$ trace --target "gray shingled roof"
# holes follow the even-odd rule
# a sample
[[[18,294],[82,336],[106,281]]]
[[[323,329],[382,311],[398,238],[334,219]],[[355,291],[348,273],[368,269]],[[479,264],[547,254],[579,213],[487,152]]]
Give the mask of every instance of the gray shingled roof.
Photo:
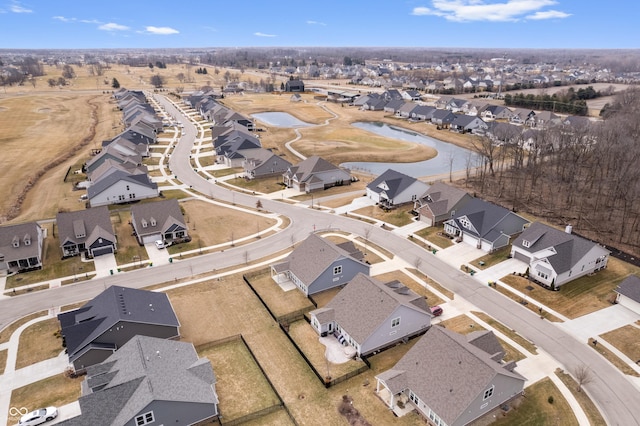
[[[73,362],[84,348],[118,322],[142,323],[174,327],[179,327],[179,322],[167,296],[165,293],[115,286],[111,286],[77,310],[62,313],[58,315],[70,360]]]
[[[392,169],[388,169],[370,183],[367,185],[367,189],[378,194],[384,191],[389,199],[392,200],[418,180],[415,178],[396,171]],[[379,187],[384,182],[389,189],[386,190]],[[425,188],[429,187],[425,183]]]
[[[385,283],[359,272],[324,308],[334,309],[336,322],[351,336],[360,344],[366,341],[379,326],[385,321],[402,305],[430,316],[427,305],[424,298],[418,295],[397,281]]]
[[[492,354],[488,354],[467,341],[467,337],[453,332],[439,326],[433,326],[420,339],[400,360],[392,369],[377,376],[386,383],[394,394],[409,388],[448,424],[453,424],[468,408],[470,403],[493,382],[496,375],[504,375],[524,382],[525,378],[519,374],[505,369],[503,365],[491,359]]]
[[[177,200],[173,199],[169,199],[160,201],[132,205],[131,210],[131,215],[134,228],[138,236],[152,235],[158,233],[163,233],[169,229],[172,225],[177,225],[186,230],[187,229],[184,218]],[[146,220],[147,226],[143,228],[142,220]],[[152,217],[155,221],[155,225],[151,222]]]
[[[101,179],[89,186],[88,191],[88,196],[90,200],[121,180],[143,186],[149,188],[154,189],[158,189],[157,183],[152,182],[148,175],[144,174],[131,174],[125,171],[119,170],[105,176]]]
[[[76,244],[93,242],[89,238],[97,226],[107,233],[106,234],[100,233],[104,236],[108,235],[107,240],[111,241],[115,241],[109,210],[106,206],[101,206],[79,211],[71,212],[62,212],[58,213],[56,218],[57,232],[61,247],[65,241],[70,241]],[[84,227],[85,233],[85,237],[76,237],[76,230],[79,226]]]
[[[435,216],[440,216],[447,213],[465,196],[470,197],[465,191],[441,182],[435,182],[426,192],[426,198],[423,202],[425,203]]]
[[[35,222],[28,222],[30,223],[19,224],[0,227],[0,254],[4,259],[1,263],[7,263],[11,261],[40,256],[40,248],[38,242],[38,237],[40,226]],[[14,247],[14,241],[17,242],[18,247]],[[29,244],[25,244],[25,240],[29,240]]]
[[[350,252],[340,247],[331,241],[312,233],[297,247],[292,251],[285,261],[272,266],[276,271],[281,272],[288,270],[290,271],[307,286],[312,283],[335,261],[342,258],[350,258],[358,262],[363,263],[360,258],[352,256]]]
[[[216,380],[211,364],[206,358],[200,359],[191,343],[141,336],[136,336],[124,345],[106,360],[103,364],[88,368],[86,380],[95,386],[106,383],[105,387],[83,395],[80,399],[81,415],[63,423],[65,426],[74,425],[90,425],[94,426],[123,425],[131,420],[153,401],[179,402],[209,404],[218,404],[218,399],[214,387]],[[156,417],[156,421],[161,423],[164,419]],[[200,419],[189,419],[194,423]],[[98,378],[105,374],[104,380]]]
[[[297,164],[296,166],[290,168],[291,172],[291,175],[298,175],[298,182],[304,182],[314,177],[315,173],[339,169],[340,168],[318,156],[311,156]]]
[[[458,228],[471,235],[478,236],[488,241],[494,241],[503,234],[512,235],[522,231],[524,225],[530,222],[518,215],[504,208],[477,198],[472,198],[469,202],[465,203],[456,213],[454,219]],[[460,224],[459,219],[464,216],[467,217],[477,232],[466,228]]]
[[[556,253],[546,258],[553,267],[556,273],[560,274],[569,270],[587,253],[595,247],[601,248],[602,255],[608,255],[609,251],[595,243],[576,235],[565,232],[539,222],[535,222],[527,228],[514,240],[513,245],[532,254],[553,247]],[[523,247],[523,241],[527,241],[530,243],[529,247]]]
[[[631,275],[626,278],[619,284],[615,290],[616,292],[633,300],[640,303],[640,277],[633,275]]]

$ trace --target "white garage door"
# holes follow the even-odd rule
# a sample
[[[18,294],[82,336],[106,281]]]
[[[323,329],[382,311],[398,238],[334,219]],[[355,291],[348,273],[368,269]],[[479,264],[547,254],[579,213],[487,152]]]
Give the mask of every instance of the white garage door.
[[[143,239],[143,244],[146,244],[155,242],[157,240],[163,239],[162,238],[161,234],[152,234],[154,235],[144,236]]]
[[[477,248],[478,240],[478,239],[474,237],[467,234],[463,234],[463,242],[464,242]]]

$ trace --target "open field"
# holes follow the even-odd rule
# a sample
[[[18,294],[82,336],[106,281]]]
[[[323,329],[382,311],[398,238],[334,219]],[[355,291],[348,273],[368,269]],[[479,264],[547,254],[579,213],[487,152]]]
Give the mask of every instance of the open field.
[[[524,293],[531,298],[570,318],[576,318],[611,305],[611,298],[614,294],[613,291],[622,280],[631,274],[637,274],[640,270],[639,268],[615,258],[610,257],[606,268],[594,274],[581,277],[560,287],[559,291],[547,290],[531,282],[525,278],[512,275],[504,277],[501,281]],[[525,288],[531,285],[534,290],[530,291]]]
[[[62,339],[54,334],[60,329],[57,318],[52,318],[33,324],[24,330],[20,336],[16,365],[16,370],[56,356],[60,354],[64,349],[62,346]]]

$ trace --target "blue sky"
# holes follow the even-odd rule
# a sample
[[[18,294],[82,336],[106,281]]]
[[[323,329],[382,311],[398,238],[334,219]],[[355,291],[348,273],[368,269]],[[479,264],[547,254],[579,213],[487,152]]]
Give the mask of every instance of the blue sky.
[[[0,48],[137,48],[314,46],[375,46],[503,48],[640,48],[640,34],[637,19],[640,3],[635,0],[611,0],[607,2],[592,0],[302,0],[167,1],[113,0],[105,1],[83,0],[0,0]]]

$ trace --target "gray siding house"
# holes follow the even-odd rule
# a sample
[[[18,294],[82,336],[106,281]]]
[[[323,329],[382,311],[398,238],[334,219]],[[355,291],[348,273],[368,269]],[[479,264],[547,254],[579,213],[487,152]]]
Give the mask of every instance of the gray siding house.
[[[569,225],[564,232],[539,222],[535,222],[527,228],[514,240],[511,251],[511,256],[529,264],[529,277],[545,286],[555,289],[577,278],[600,270],[606,267],[610,252],[602,246],[571,233],[571,229]]]
[[[435,326],[430,328],[393,368],[376,376],[377,382],[376,392],[391,410],[395,410],[400,402],[412,406],[431,424],[443,426],[463,426],[479,418],[521,394],[526,379],[515,371],[515,362],[503,363],[504,350],[491,330],[474,332],[466,336],[455,333],[439,326]]]
[[[34,222],[0,227],[0,271],[11,272],[21,272],[42,268],[42,249],[45,233],[38,223]]]
[[[181,241],[188,238],[188,230],[184,218],[177,200],[172,199],[155,202],[135,205],[131,207],[131,220],[134,231],[139,244],[151,243],[160,240],[170,243],[174,241]]]
[[[87,369],[87,376],[81,386],[82,395],[79,400],[81,414],[59,423],[65,426],[106,426],[119,425],[130,426],[153,425],[189,425],[209,423],[218,415],[218,398],[215,386],[216,378],[210,362],[207,358],[199,358],[192,343],[174,341],[144,336],[136,336],[103,362]]]
[[[123,287],[111,286],[80,308],[72,311],[61,313],[57,316],[61,326],[61,331],[70,361],[76,371],[84,371],[87,367],[102,362],[136,335],[142,335],[167,339],[179,337],[179,323],[168,298],[165,293],[155,292]]]
[[[358,356],[370,354],[393,344],[424,332],[430,327],[432,315],[424,297],[418,295],[398,281],[383,283],[360,272],[325,306],[310,312],[310,324],[321,335],[333,334],[345,345],[350,345]]]
[[[626,278],[616,287],[615,291],[617,294],[616,299],[616,303],[626,307],[636,313],[640,315],[640,277],[635,275],[631,275]]]
[[[275,154],[271,151],[266,149],[257,150],[251,151],[250,155],[244,160],[243,165],[245,178],[250,179],[274,176],[279,176],[286,172],[291,165],[291,163],[282,157]]]
[[[370,266],[362,260],[363,255],[352,242],[336,244],[315,234],[310,234],[301,244],[292,251],[285,261],[271,266],[272,276],[276,280],[289,279],[307,296],[332,288],[344,285],[350,281],[359,273],[369,274]]]
[[[93,257],[116,252],[116,238],[113,231],[109,210],[106,206],[102,206],[75,212],[61,212],[57,214],[56,223],[59,240],[63,258],[79,255],[86,252],[88,257]]]
[[[383,207],[390,208],[408,203],[412,203],[422,196],[428,190],[429,185],[413,177],[401,173],[391,169],[388,169],[366,186],[366,196]]]
[[[351,181],[351,176],[350,172],[334,165],[318,156],[313,156],[306,159],[294,166],[289,167],[287,171],[283,174],[283,183],[288,187],[307,193],[332,187],[342,185],[350,185]]]
[[[427,191],[422,198],[418,199],[414,205],[414,209],[418,214],[419,220],[426,223],[430,226],[435,226],[452,217],[458,209],[472,198],[469,194],[462,190],[441,182],[435,182]]]

